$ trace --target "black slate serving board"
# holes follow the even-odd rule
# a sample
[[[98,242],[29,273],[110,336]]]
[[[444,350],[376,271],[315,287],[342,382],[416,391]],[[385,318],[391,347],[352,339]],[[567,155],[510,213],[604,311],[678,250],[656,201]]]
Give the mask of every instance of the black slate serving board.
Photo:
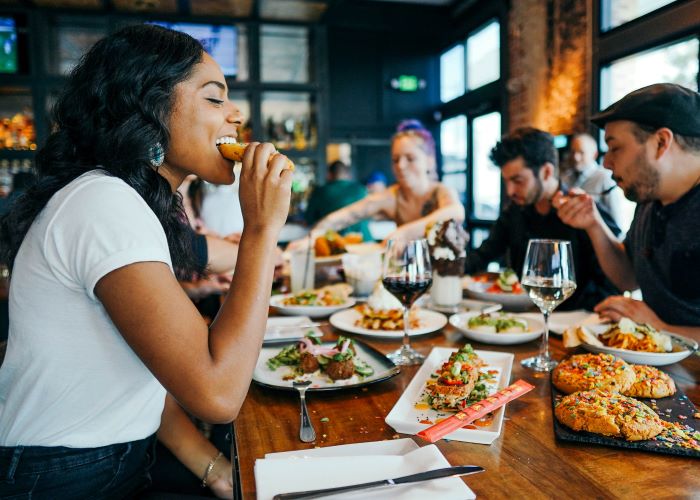
[[[574,431],[558,422],[554,414],[555,402],[562,398],[565,394],[556,389],[550,380],[551,390],[554,434],[557,440],[563,441],[633,449],[635,450],[689,457],[700,458],[700,452],[674,444],[670,447],[660,440],[629,441],[619,438],[608,437],[583,431]],[[693,416],[698,410],[679,388],[674,396],[654,399],[654,404],[651,399],[636,398],[650,406],[664,420],[668,422],[678,422],[698,430],[700,421]]]

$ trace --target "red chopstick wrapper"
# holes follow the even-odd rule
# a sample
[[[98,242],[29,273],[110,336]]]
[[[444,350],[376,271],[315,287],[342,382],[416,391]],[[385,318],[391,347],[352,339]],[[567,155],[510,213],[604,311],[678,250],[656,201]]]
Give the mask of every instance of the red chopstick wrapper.
[[[448,418],[424,430],[417,433],[417,435],[426,440],[433,443],[454,431],[482,417],[530,391],[535,387],[521,379],[507,387],[484,399],[462,410]]]

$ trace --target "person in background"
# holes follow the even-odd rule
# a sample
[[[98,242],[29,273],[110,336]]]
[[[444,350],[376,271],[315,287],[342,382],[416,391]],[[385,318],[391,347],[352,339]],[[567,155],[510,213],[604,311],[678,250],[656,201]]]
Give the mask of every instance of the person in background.
[[[310,238],[306,238],[290,243],[291,248],[301,248],[314,238],[322,235],[327,230],[341,230],[364,219],[377,218],[392,220],[397,224],[397,228],[387,238],[415,239],[424,237],[426,227],[430,222],[452,219],[462,222],[465,216],[465,212],[456,192],[451,188],[439,182],[431,180],[431,172],[435,171],[436,159],[435,142],[429,131],[417,120],[407,120],[399,124],[396,134],[392,137],[391,154],[393,172],[398,182],[381,192],[375,193],[342,209],[331,213],[318,222],[312,229]]]
[[[364,198],[367,194],[366,188],[359,182],[352,180],[351,167],[340,161],[335,161],[329,165],[325,184],[314,188],[310,196],[304,216],[307,223],[312,225],[330,213],[335,211]],[[372,237],[369,231],[367,220],[362,220],[343,229],[342,235],[350,232],[361,233],[364,241],[371,241]]]
[[[629,228],[629,222],[625,216],[625,206],[626,202],[622,191],[615,183],[610,172],[597,163],[598,152],[597,143],[591,135],[584,133],[573,135],[570,146],[569,153],[570,167],[561,174],[562,184],[569,188],[578,188],[591,195],[596,203],[606,209],[618,227],[625,231]]]
[[[387,178],[385,174],[379,170],[375,170],[368,176],[365,182],[365,186],[368,194],[372,194],[384,191],[387,187]]]
[[[529,239],[537,238],[571,240],[577,286],[575,293],[561,305],[560,309],[591,309],[605,297],[619,292],[605,277],[595,257],[591,243],[585,231],[572,228],[561,221],[551,203],[552,198],[558,190],[560,184],[556,174],[558,158],[552,134],[530,127],[523,127],[502,138],[491,151],[491,160],[500,167],[510,205],[506,207],[490,230],[489,236],[479,248],[468,253],[464,271],[469,274],[485,270],[489,262],[505,257],[507,266],[515,270],[519,277],[522,271]],[[611,231],[620,232],[608,215],[606,221]]]
[[[608,148],[603,165],[612,171],[613,177],[628,198],[638,204],[632,224],[624,242],[620,242],[604,223],[602,217],[591,196],[581,192],[573,192],[574,196],[558,193],[553,201],[563,222],[587,232],[605,272],[620,290],[641,289],[643,301],[621,296],[609,297],[594,308],[602,317],[615,321],[627,317],[638,323],[647,323],[656,328],[688,335],[700,340],[700,234],[700,94],[678,85],[665,83],[644,87],[629,94],[592,118],[593,123],[605,129],[605,138]]]
[[[215,184],[233,183],[233,163],[222,157],[215,143],[223,137],[235,137],[242,121],[240,111],[228,100],[226,81],[218,65],[191,36],[152,25],[128,26],[98,41],[74,68],[54,109],[56,127],[37,156],[38,181],[0,221],[0,257],[11,267],[9,340],[5,360],[0,370],[0,497],[30,495],[57,498],[132,498],[147,485],[157,429],[177,439],[182,407],[197,418],[210,423],[228,423],[235,419],[246,395],[264,335],[268,304],[259,298],[270,295],[277,238],[289,211],[292,175],[285,156],[277,153],[271,144],[250,143],[244,152],[240,192],[245,224],[231,288],[214,322],[208,326],[176,281],[197,269],[186,217],[176,189],[189,173]],[[220,456],[190,452],[197,462],[190,465],[207,484]],[[179,404],[164,404],[168,392]]]

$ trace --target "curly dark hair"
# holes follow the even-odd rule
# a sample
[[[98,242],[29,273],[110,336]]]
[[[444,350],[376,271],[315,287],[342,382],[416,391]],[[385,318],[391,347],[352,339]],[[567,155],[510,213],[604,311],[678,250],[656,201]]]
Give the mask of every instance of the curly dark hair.
[[[52,111],[54,130],[36,157],[37,182],[17,199],[9,213],[0,220],[0,259],[12,268],[19,248],[32,223],[54,194],[85,172],[99,168],[120,179],[136,190],[158,217],[166,234],[173,265],[180,277],[190,276],[192,272],[200,271],[186,233],[189,229],[180,196],[149,162],[149,149],[158,141],[167,152],[170,136],[167,124],[175,101],[174,87],[190,76],[196,64],[202,60],[203,49],[200,43],[188,35],[153,25],[136,25],[122,29],[99,41],[87,52],[69,76],[66,85]]]
[[[500,167],[513,160],[522,157],[526,166],[537,176],[541,167],[545,163],[550,163],[556,168],[558,164],[558,157],[553,136],[547,132],[531,127],[522,127],[503,137],[491,150],[490,159]]]

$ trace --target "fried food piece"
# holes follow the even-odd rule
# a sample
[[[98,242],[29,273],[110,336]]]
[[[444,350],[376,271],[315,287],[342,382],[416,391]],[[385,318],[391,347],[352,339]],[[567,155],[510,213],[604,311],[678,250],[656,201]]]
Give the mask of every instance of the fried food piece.
[[[329,243],[327,239],[323,237],[320,237],[315,239],[314,246],[315,257],[327,257],[331,255],[331,248]]]
[[[643,365],[632,365],[636,378],[634,384],[629,388],[622,392],[625,396],[645,398],[661,398],[673,395],[676,391],[675,383],[672,378],[662,371],[654,367]]]
[[[242,161],[244,151],[248,144],[242,143],[232,143],[226,143],[216,144],[221,154],[227,159],[238,162]],[[288,159],[286,168],[294,172],[295,167],[294,163]]]
[[[347,359],[338,361],[336,360],[330,360],[325,367],[325,371],[332,380],[342,380],[351,378],[353,376],[355,369],[352,356]]]
[[[635,380],[635,373],[631,366],[621,359],[609,354],[581,354],[572,356],[559,364],[552,373],[552,382],[557,389],[568,394],[575,392],[596,389],[605,390],[611,392],[621,392],[630,388]]]
[[[303,373],[313,373],[318,370],[320,366],[318,361],[316,357],[312,354],[308,352],[302,352],[300,359],[300,367]]]
[[[593,390],[573,393],[561,399],[554,410],[555,416],[559,422],[576,431],[583,431],[610,436],[623,438],[629,441],[636,441],[649,439],[659,434],[663,429],[663,425],[657,414],[646,405],[632,398],[618,394],[614,394],[598,390]]]

